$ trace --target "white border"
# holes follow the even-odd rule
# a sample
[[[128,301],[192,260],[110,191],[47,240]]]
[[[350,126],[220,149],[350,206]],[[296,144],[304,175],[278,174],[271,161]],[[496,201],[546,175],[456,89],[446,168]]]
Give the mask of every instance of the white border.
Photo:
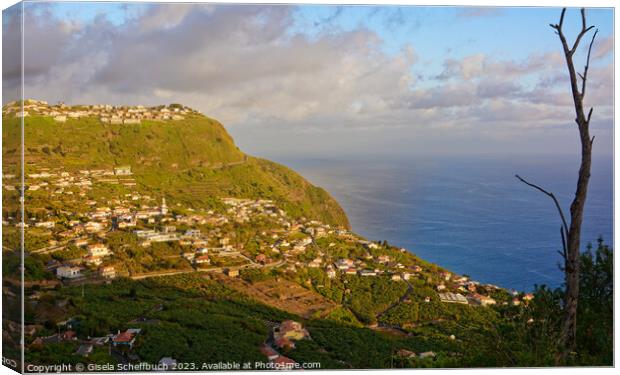
[[[389,1],[373,0],[315,0],[311,1],[303,0],[293,1],[271,0],[247,0],[241,1],[221,0],[217,3],[288,4],[292,3],[299,4],[352,4],[407,5],[461,6],[512,6],[519,7],[526,6],[579,7],[583,6],[592,7],[605,7],[614,8],[616,4],[613,0],[589,0],[585,1],[567,0],[523,0],[519,1],[509,0],[502,1],[496,0],[448,0],[444,1],[432,0],[393,0]],[[546,373],[577,374],[583,374],[592,372],[609,373],[616,371],[612,368],[549,368],[540,370]],[[540,369],[463,369],[455,370],[449,369],[447,370],[438,370],[443,372],[480,371],[485,373],[518,374],[532,374]],[[620,168],[614,156],[614,244],[618,244],[616,237],[620,224],[616,217],[617,202],[615,198],[620,192],[620,185],[618,179]],[[415,370],[351,370],[347,373],[378,373],[409,372]],[[0,0],[1,9],[5,9],[17,3],[16,1],[6,0]],[[618,325],[619,308],[618,298],[615,298],[615,321]],[[11,370],[4,366],[0,366],[0,374],[15,374]],[[148,2],[189,2],[177,0],[152,0]],[[337,374],[338,371],[325,370],[320,373],[331,374]],[[618,115],[617,106],[614,103],[614,121]],[[614,131],[614,144],[618,144],[618,133]],[[614,40],[618,41],[618,32],[614,26]],[[614,77],[618,75],[618,66],[614,64]],[[243,374],[260,374],[265,372],[250,371]],[[614,92],[616,98],[618,93],[618,85],[615,85]],[[617,276],[618,264],[616,261],[614,271]],[[188,372],[174,372],[181,374],[196,374]],[[618,49],[614,48],[614,61]],[[615,364],[619,356],[614,353]],[[137,2],[134,0],[129,0],[124,2]],[[619,295],[615,288],[615,297]],[[615,338],[618,332],[615,326]],[[23,81],[23,69],[22,71],[22,83]],[[2,53],[0,49],[0,60]],[[84,1],[97,2],[91,0]]]

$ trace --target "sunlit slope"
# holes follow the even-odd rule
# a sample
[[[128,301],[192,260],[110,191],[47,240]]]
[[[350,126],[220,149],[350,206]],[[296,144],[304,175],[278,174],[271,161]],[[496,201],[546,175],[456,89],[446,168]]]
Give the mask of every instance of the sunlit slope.
[[[180,121],[153,121],[143,120],[141,124],[115,124],[103,123],[96,117],[69,118],[65,123],[59,123],[47,116],[30,116],[25,118],[25,149],[26,173],[45,167],[61,167],[67,170],[102,168],[110,169],[116,166],[130,165],[141,191],[160,194],[177,201],[197,207],[208,202],[213,197],[231,197],[273,199],[282,205],[291,215],[320,220],[330,224],[349,226],[345,213],[335,200],[324,190],[314,186],[297,173],[279,164],[245,155],[234,143],[232,138],[218,121],[198,114],[193,114]],[[3,139],[13,139],[19,130],[19,118],[8,116],[4,118]],[[3,153],[4,157],[18,153],[16,144],[5,142]]]

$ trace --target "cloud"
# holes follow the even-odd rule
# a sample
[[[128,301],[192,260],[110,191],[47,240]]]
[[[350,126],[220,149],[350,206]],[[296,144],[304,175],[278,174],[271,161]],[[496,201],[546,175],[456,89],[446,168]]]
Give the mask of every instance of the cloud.
[[[522,90],[520,86],[514,82],[510,81],[498,80],[484,80],[479,84],[477,88],[476,95],[480,98],[514,97],[517,94]]]
[[[466,56],[459,60],[449,58],[444,61],[444,69],[436,78],[441,80],[452,79],[474,79],[483,76],[497,76],[507,78],[511,78],[554,71],[563,65],[563,57],[558,52],[551,52],[542,54],[538,53],[532,54],[522,61],[516,61],[506,60],[500,61],[493,59],[482,53]]]
[[[72,35],[77,30],[77,25],[63,21],[53,20],[51,9],[44,5],[35,12],[25,12],[24,19],[25,26],[23,35],[24,43],[24,64],[23,68],[25,77],[32,77],[44,74],[52,67],[62,62],[63,58],[63,47],[71,43]],[[21,75],[21,60],[12,58],[16,51],[21,51],[21,13],[16,12],[4,17],[3,24],[4,34],[3,53],[3,75],[5,79],[13,80]]]
[[[413,45],[406,44],[398,51],[385,52],[385,40],[376,32],[361,26],[345,31],[339,28],[329,28],[307,35],[295,28],[295,8],[290,6],[257,6],[186,4],[157,4],[149,7],[141,14],[128,18],[120,25],[101,16],[85,24],[60,19],[46,9],[28,14],[26,62],[26,96],[69,103],[156,104],[182,102],[222,121],[242,138],[263,131],[275,140],[291,133],[289,140],[294,144],[295,135],[340,132],[356,136],[397,129],[417,135],[450,136],[473,130],[497,135],[518,129],[571,123],[573,115],[563,58],[559,53],[534,52],[522,59],[500,59],[481,52],[431,63],[440,67],[439,74],[429,74],[418,61],[425,55]],[[613,66],[592,66],[586,100],[597,105],[597,112],[609,119],[613,88]],[[11,61],[3,61],[5,80],[20,76]],[[3,21],[5,31],[16,24]],[[4,40],[4,46],[14,45],[16,41]],[[330,17],[339,18],[337,9]],[[403,20],[395,16],[395,25]]]
[[[607,37],[595,42],[595,47],[592,56],[593,59],[599,59],[607,56],[608,54],[613,53],[614,45],[614,39],[612,35]]]
[[[230,6],[212,7],[192,6],[192,10],[175,11],[162,28],[152,26],[177,6],[165,5],[152,8],[143,15],[119,27],[101,20],[98,24],[82,27],[71,39],[56,45],[54,59],[40,65],[40,69],[29,71],[31,84],[28,91],[43,96],[55,96],[66,102],[113,98],[115,103],[143,99],[147,102],[171,100],[184,101],[226,121],[243,122],[277,118],[292,122],[341,114],[353,116],[367,115],[385,108],[389,100],[400,92],[406,92],[414,81],[409,69],[417,58],[411,45],[397,53],[388,55],[379,51],[381,40],[375,33],[363,28],[347,32],[325,33],[311,38],[303,34],[290,34],[288,30],[293,21],[292,8],[283,6],[266,7],[256,6]],[[61,22],[56,20],[56,27],[61,28]],[[47,40],[40,35],[41,44]],[[37,24],[33,29],[37,30],[42,27]],[[28,59],[36,60],[34,53]]]

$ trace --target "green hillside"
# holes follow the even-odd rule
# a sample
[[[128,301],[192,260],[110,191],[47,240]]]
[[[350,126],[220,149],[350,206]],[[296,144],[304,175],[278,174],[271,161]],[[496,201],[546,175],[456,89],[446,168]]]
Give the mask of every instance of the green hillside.
[[[68,172],[86,168],[111,168],[124,165],[130,165],[141,191],[170,198],[197,207],[208,205],[213,197],[231,197],[272,199],[293,216],[320,220],[326,223],[350,227],[345,213],[335,200],[323,189],[312,185],[297,173],[279,164],[245,155],[234,143],[233,139],[219,122],[194,112],[180,121],[155,121],[143,120],[141,124],[116,124],[104,123],[94,116],[70,119],[63,123],[56,122],[50,116],[29,116],[25,118],[25,151],[26,173],[45,167],[63,166]],[[3,136],[4,156],[18,155],[19,117],[4,116]]]

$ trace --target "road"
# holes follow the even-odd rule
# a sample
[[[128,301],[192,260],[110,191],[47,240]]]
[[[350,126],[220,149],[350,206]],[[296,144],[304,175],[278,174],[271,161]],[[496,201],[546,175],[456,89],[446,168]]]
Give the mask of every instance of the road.
[[[130,279],[137,280],[155,277],[176,275],[185,273],[204,272],[211,273],[209,272],[222,273],[225,269],[238,270],[252,268],[271,268],[281,266],[286,262],[283,260],[278,262],[270,264],[264,265],[253,263],[249,265],[234,266],[228,267],[202,268],[193,268],[190,270],[165,271],[150,273],[130,275]]]
[[[61,250],[65,248],[70,242],[73,242],[79,240],[88,240],[88,236],[83,236],[79,237],[70,239],[72,240],[67,241],[54,245],[30,251],[27,253],[36,254],[45,254]]]

